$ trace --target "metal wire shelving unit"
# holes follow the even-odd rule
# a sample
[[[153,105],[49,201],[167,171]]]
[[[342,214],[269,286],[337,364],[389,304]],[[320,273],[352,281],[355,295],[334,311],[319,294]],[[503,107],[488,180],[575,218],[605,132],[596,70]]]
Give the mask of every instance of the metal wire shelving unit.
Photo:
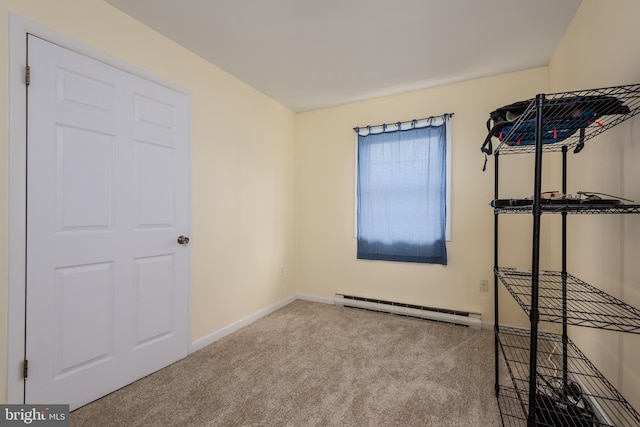
[[[640,415],[626,401],[568,337],[568,325],[573,325],[634,334],[640,334],[640,310],[567,273],[567,215],[572,214],[640,214],[640,205],[585,203],[555,201],[551,203],[541,198],[542,162],[544,152],[562,152],[562,193],[567,194],[567,154],[570,148],[576,153],[583,149],[586,141],[640,113],[640,84],[590,90],[538,95],[516,114],[506,115],[506,121],[500,122],[499,133],[492,134],[501,141],[494,153],[482,146],[485,153],[495,155],[495,201],[499,200],[499,157],[504,154],[535,153],[534,197],[524,206],[503,206],[494,208],[495,375],[496,393],[504,426],[550,427],[571,426],[640,426]],[[500,214],[530,214],[533,222],[532,260],[530,270],[499,267],[499,218]],[[540,223],[542,214],[558,214],[562,216],[562,271],[540,271]],[[530,330],[500,327],[498,312],[498,283],[503,284],[530,319]],[[562,324],[562,333],[557,335],[538,330],[540,321]],[[501,381],[500,360],[504,360],[510,381]]]

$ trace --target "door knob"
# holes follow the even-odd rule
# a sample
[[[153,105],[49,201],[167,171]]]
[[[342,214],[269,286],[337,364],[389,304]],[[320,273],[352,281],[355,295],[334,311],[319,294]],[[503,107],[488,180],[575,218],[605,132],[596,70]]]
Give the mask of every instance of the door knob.
[[[177,242],[181,245],[186,245],[188,244],[190,240],[188,237],[184,236],[179,236],[177,240]]]

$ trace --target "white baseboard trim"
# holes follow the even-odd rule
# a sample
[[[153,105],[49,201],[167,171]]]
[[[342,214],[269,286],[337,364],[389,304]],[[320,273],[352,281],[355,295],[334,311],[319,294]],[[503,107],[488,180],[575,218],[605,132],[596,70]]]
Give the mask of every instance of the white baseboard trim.
[[[296,299],[308,301],[312,302],[323,303],[327,304],[334,305],[334,298],[328,297],[324,297],[316,296],[308,294],[296,294]]]
[[[190,352],[191,353],[201,349],[230,334],[283,307],[294,301],[297,296],[290,296],[274,304],[243,318],[207,335],[192,342]]]
[[[190,353],[197,351],[234,332],[279,309],[298,299],[301,300],[332,305],[335,303],[334,298],[330,297],[324,297],[300,293],[293,296],[288,297],[272,305],[258,311],[192,342],[190,350]],[[482,321],[481,329],[494,330],[494,321]]]

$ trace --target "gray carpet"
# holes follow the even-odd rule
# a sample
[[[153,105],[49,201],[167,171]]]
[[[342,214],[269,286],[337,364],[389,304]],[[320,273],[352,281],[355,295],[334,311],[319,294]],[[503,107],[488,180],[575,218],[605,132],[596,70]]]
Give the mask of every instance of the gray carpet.
[[[492,332],[298,300],[172,365],[71,413],[71,426],[383,426],[492,427],[501,425],[493,389],[493,336]]]

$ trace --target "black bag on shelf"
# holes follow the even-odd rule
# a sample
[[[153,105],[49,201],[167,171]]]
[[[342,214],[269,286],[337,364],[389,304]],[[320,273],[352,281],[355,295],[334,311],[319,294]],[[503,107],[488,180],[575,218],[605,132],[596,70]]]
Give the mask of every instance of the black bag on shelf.
[[[627,114],[631,110],[618,99],[611,96],[595,95],[593,96],[578,96],[554,98],[546,100],[543,109],[544,119],[542,137],[543,144],[558,143],[573,135],[580,129],[584,129],[593,123],[597,123],[599,117],[610,114]],[[536,111],[533,104],[534,98],[501,107],[491,112],[487,124],[488,134],[481,148],[482,152],[489,155],[493,153],[491,139],[496,136],[501,141],[509,134],[508,145],[530,145],[535,144]],[[516,123],[518,123],[517,129],[513,129]]]
[[[536,393],[536,417],[537,425],[541,427],[594,427],[598,423],[589,407],[583,408],[569,402],[559,400],[541,393]]]

